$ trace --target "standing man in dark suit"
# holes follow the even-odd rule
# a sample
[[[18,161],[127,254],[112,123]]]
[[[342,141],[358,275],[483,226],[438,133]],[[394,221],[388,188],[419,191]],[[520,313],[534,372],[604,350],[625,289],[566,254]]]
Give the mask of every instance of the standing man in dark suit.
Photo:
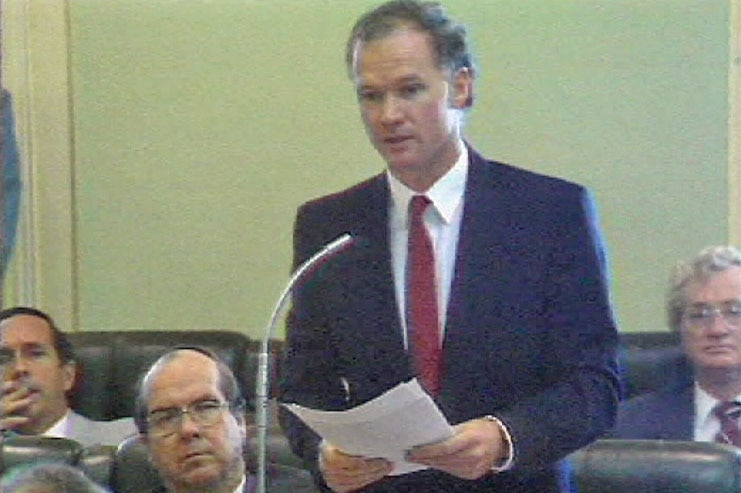
[[[694,378],[681,385],[663,389],[620,403],[617,423],[612,435],[617,438],[713,441],[741,446],[738,440],[738,418],[741,413],[741,252],[732,246],[712,246],[704,249],[689,262],[679,264],[672,274],[668,293],[667,312],[670,329],[680,333],[684,351],[693,369]]]
[[[384,459],[350,456],[285,413],[281,419],[294,451],[312,465],[315,478],[325,491],[402,492],[565,492],[558,463],[562,457],[593,440],[612,425],[618,396],[618,381],[615,363],[616,330],[609,299],[605,252],[591,195],[582,186],[483,159],[462,137],[463,112],[473,104],[475,74],[463,27],[450,19],[439,5],[425,1],[391,1],[363,15],[353,28],[347,46],[347,64],[370,141],[387,163],[387,172],[339,193],[307,203],[298,210],[294,235],[294,262],[296,267],[327,243],[346,232],[364,240],[327,262],[296,290],[288,328],[281,400],[329,410],[345,410],[375,397],[399,383],[418,375],[456,430],[453,438],[409,451],[409,460],[430,466],[425,470],[401,476],[388,476],[393,466]],[[432,293],[415,294],[420,283],[406,279],[426,269],[408,258],[409,203],[429,201],[421,220],[416,216],[415,239],[422,221],[434,247]],[[437,342],[430,347],[416,337],[434,318]],[[418,357],[421,345],[430,353]]]

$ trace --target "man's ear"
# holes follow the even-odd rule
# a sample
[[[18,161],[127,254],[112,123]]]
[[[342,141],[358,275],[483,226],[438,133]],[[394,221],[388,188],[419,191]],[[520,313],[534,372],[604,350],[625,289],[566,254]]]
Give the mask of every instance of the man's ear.
[[[64,389],[65,392],[69,392],[73,387],[75,383],[77,372],[76,362],[72,360],[63,363],[61,368],[62,372]]]
[[[451,105],[458,109],[463,109],[471,107],[474,101],[474,74],[472,68],[462,67],[454,74],[452,82],[453,96]]]

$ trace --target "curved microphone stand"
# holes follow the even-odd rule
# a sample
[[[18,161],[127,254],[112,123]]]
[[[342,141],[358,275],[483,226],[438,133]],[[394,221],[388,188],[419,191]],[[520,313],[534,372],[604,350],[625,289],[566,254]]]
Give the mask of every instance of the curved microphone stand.
[[[269,395],[268,389],[269,375],[269,357],[270,341],[273,337],[277,323],[281,318],[290,299],[291,292],[298,281],[302,279],[307,272],[319,262],[332,256],[351,244],[353,240],[352,236],[346,233],[325,246],[306,261],[292,274],[273,311],[263,339],[261,345],[258,361],[258,370],[256,388],[256,418],[258,449],[257,493],[266,493],[266,464],[267,430],[268,425],[267,410]]]

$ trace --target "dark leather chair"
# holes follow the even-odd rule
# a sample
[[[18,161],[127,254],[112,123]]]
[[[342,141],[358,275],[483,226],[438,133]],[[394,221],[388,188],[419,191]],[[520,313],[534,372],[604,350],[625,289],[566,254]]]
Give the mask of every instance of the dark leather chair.
[[[137,435],[127,439],[119,445],[115,455],[111,483],[117,493],[145,493],[158,490],[163,487],[162,481],[149,461],[146,448]]]
[[[660,389],[666,386],[680,386],[692,380],[692,369],[681,348],[680,335],[675,332],[636,332],[620,334],[620,344],[618,356],[621,369],[623,386],[623,398],[630,398],[640,394]]]
[[[79,374],[73,394],[73,409],[93,419],[106,420],[132,416],[137,383],[142,373],[161,355],[177,346],[203,346],[213,351],[228,364],[237,377],[243,375],[248,371],[244,366],[250,346],[250,339],[241,333],[226,331],[119,331],[115,332],[81,332],[68,334],[78,360]],[[254,394],[253,388],[242,388],[245,395],[250,396]]]
[[[652,440],[600,440],[570,455],[568,459],[572,467],[573,481],[579,493],[739,493],[741,489],[741,451],[731,446],[713,443]]]
[[[107,445],[97,445],[85,448],[79,454],[75,465],[85,473],[85,475],[97,483],[106,486],[111,485],[114,466],[116,447]]]
[[[115,452],[115,447],[105,446],[97,446],[84,448],[78,443],[70,439],[39,436],[18,436],[5,437],[0,444],[0,475],[17,466],[26,465],[34,463],[62,463],[77,467],[91,479],[101,485],[108,487],[111,483]]]
[[[33,462],[58,462],[75,465],[83,449],[79,443],[69,439],[35,436],[19,436],[5,437],[0,444],[0,474],[16,466]]]

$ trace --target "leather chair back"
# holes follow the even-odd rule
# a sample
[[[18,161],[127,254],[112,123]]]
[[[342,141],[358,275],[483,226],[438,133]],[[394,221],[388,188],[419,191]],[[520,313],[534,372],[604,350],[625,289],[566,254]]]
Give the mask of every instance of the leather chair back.
[[[108,445],[94,445],[83,449],[79,455],[76,462],[76,466],[83,471],[85,475],[97,483],[103,485],[108,486],[112,484],[112,480],[116,447]]]
[[[137,383],[142,373],[161,355],[177,346],[187,345],[204,347],[213,351],[228,364],[236,376],[246,373],[243,367],[250,339],[241,333],[225,331],[134,331],[69,333],[69,338],[75,350],[79,374],[73,397],[72,408],[93,419],[106,420],[132,416]],[[241,389],[250,391],[245,395],[253,395],[252,389]]]
[[[680,340],[680,335],[675,332],[636,332],[620,334],[619,360],[622,374],[623,388],[623,397],[628,398],[668,386],[679,387],[692,381],[692,370],[691,365],[684,355]]]
[[[33,462],[56,462],[75,465],[83,449],[79,443],[68,439],[37,436],[19,436],[5,437],[0,444],[0,474],[16,466]]]
[[[131,436],[119,445],[116,451],[111,483],[116,493],[146,493],[156,491],[163,488],[163,483],[158,474],[149,461],[147,449],[138,436]]]
[[[572,467],[573,480],[579,493],[739,493],[741,489],[741,451],[731,446],[713,443],[652,440],[600,440],[570,455],[568,459]]]
[[[5,438],[0,443],[0,475],[16,466],[42,462],[47,463],[62,463],[77,467],[87,476],[98,484],[108,487],[111,483],[115,452],[116,448],[109,446],[96,446],[85,448],[77,442],[69,439],[39,436],[23,436],[19,435]]]

